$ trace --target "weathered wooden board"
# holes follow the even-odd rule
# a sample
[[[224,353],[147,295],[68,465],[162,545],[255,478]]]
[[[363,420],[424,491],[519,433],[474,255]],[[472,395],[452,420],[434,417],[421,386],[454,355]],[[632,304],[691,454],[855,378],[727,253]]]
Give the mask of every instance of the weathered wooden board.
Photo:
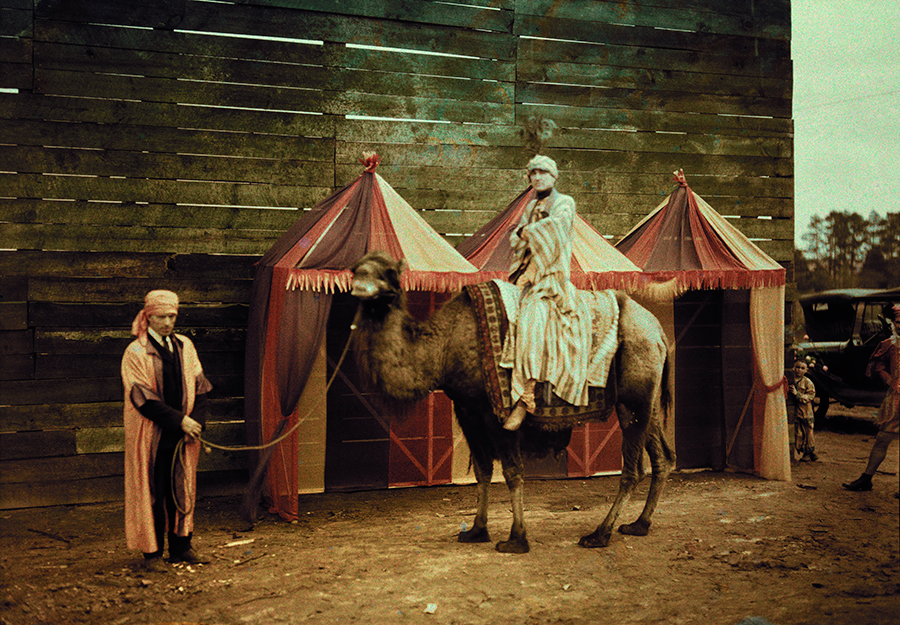
[[[709,74],[728,74],[740,77],[751,77],[771,79],[783,79],[791,74],[792,64],[789,57],[755,56],[744,54],[724,53],[720,49],[704,51],[671,49],[657,44],[653,46],[636,46],[632,38],[629,45],[618,45],[609,41],[593,43],[554,39],[522,38],[518,40],[517,60],[532,67],[539,63],[557,63],[564,59],[566,63],[582,64]]]
[[[67,72],[51,84],[59,84],[65,77],[86,72],[148,78],[173,79],[188,83],[176,86],[173,95],[182,98],[198,90],[198,83],[226,83],[230,86],[249,85],[261,88],[282,87],[316,93],[317,98],[326,98],[328,92],[351,92],[406,96],[433,93],[447,99],[502,103],[512,100],[513,83],[509,81],[459,79],[459,77],[416,73],[404,73],[392,66],[390,72],[326,66],[321,58],[325,46],[306,46],[300,49],[313,53],[311,55],[291,53],[292,64],[234,58],[234,51],[226,58],[217,58],[206,55],[188,56],[181,54],[123,50],[116,48],[89,47],[38,42],[35,46],[34,58],[37,69],[41,74],[55,70]],[[309,93],[292,94],[302,102]],[[382,60],[388,63],[396,59],[390,57]],[[137,85],[133,94],[139,93]],[[151,89],[158,83],[150,83]]]
[[[674,166],[699,175],[713,175],[721,177],[773,177],[790,175],[792,160],[759,156],[744,156],[689,154],[679,154],[676,160],[670,155],[653,152],[617,152],[599,149],[591,150],[569,150],[552,148],[544,151],[557,162],[561,173],[576,171],[582,172],[631,173],[642,175],[657,173],[671,176]],[[355,163],[361,151],[387,152],[384,157],[393,166],[433,167],[438,163],[442,168],[465,167],[498,168],[523,167],[527,162],[521,150],[513,148],[483,148],[479,146],[463,146],[420,144],[399,146],[391,151],[384,150],[384,144],[368,143],[349,144],[336,142],[336,157],[339,162]],[[518,175],[522,181],[523,170],[519,168]]]
[[[171,277],[205,279],[211,278],[240,280],[253,278],[258,258],[245,256],[228,256],[204,254],[157,254],[145,253],[127,254],[92,252],[71,252],[21,251],[0,251],[0,276],[28,277],[33,276],[78,277],[91,277],[104,276],[158,278]],[[9,278],[3,278],[0,285],[8,284]],[[27,285],[22,300],[27,296]]]
[[[331,193],[331,186],[314,187],[226,182],[194,181],[175,179],[102,178],[90,175],[82,176],[19,174],[4,182],[5,191],[14,197],[54,200],[92,200],[100,202],[128,202],[165,203],[190,207],[195,206],[271,207],[300,208],[312,206]]]
[[[39,120],[105,124],[120,126],[157,127],[175,129],[203,129],[217,131],[232,131],[252,136],[258,134],[288,137],[289,146],[299,138],[317,139],[334,136],[335,119],[330,116],[305,114],[286,111],[256,109],[249,113],[245,110],[211,107],[181,106],[170,103],[125,101],[118,98],[109,100],[71,97],[45,97],[41,95],[0,93],[0,110],[5,111],[4,120]],[[103,128],[104,133],[109,132],[114,138],[121,130],[116,128]],[[140,139],[140,127],[136,136]],[[247,131],[252,127],[253,133]]]
[[[333,177],[333,164],[295,159],[227,158],[216,156],[154,153],[116,149],[104,150],[82,149],[75,151],[68,147],[57,148],[0,146],[0,167],[4,170],[18,170],[20,174],[31,173],[110,177],[114,176],[156,179],[184,179],[194,181],[234,181],[278,185],[316,185]]]
[[[27,327],[27,302],[0,302],[0,330],[6,331],[11,330],[25,330]]]
[[[134,338],[127,329],[112,330],[101,329],[99,330],[81,330],[37,331],[29,350],[48,357],[92,354],[96,356],[114,354],[121,357],[127,346]],[[200,354],[230,352],[243,353],[243,347],[246,331],[242,328],[185,328],[180,322],[176,333],[188,336],[194,343]],[[13,333],[0,333],[0,354],[3,349],[3,334]]]
[[[32,326],[42,328],[64,328],[69,329],[117,327],[130,330],[132,320],[140,309],[143,296],[131,303],[112,304],[100,303],[75,303],[37,302],[29,305],[28,319]],[[194,307],[189,304],[182,305],[179,311],[178,326],[184,332],[190,327],[230,327],[245,328],[248,316],[248,307],[247,303],[224,305],[212,305]],[[155,287],[150,285],[160,286],[161,282],[149,282],[143,294]]]
[[[21,146],[73,146],[84,149],[146,152],[151,154],[173,152],[197,156],[238,157],[261,160],[260,168],[265,168],[274,161],[303,161],[311,163],[333,163],[333,139],[310,137],[290,139],[280,135],[195,130],[142,125],[108,125],[100,126],[90,123],[18,119],[14,120],[0,120],[0,127],[9,144],[15,143]],[[14,169],[18,171],[30,171],[25,167],[34,167],[35,163],[21,160]],[[278,167],[272,167],[272,181],[278,177]],[[298,177],[308,175],[298,170]]]
[[[38,401],[45,403],[73,404],[120,401],[123,395],[121,376],[116,377],[94,378],[88,377],[59,379],[49,383],[45,380],[19,380],[5,381],[0,387],[0,405],[18,406],[33,405]],[[209,378],[214,387],[210,397],[243,397],[243,375],[210,375]]]
[[[34,332],[31,330],[24,330],[20,331],[0,331],[0,355],[23,354],[30,354],[34,349]]]
[[[403,48],[509,60],[515,56],[515,38],[505,33],[411,22],[407,20],[390,20],[304,11],[273,7],[185,2],[183,7],[173,6],[169,3],[146,3],[138,9],[127,3],[80,0],[52,6],[39,5],[37,13],[42,18],[68,21],[151,27],[166,29],[178,28],[187,31],[297,39],[298,32],[306,40],[338,41],[362,45]]]
[[[37,39],[41,41],[94,47],[104,47],[127,50],[175,53],[181,55],[186,51],[193,51],[203,57],[264,61],[275,59],[285,59],[284,66],[297,68],[297,64],[384,72],[388,67],[392,74],[413,74],[511,82],[515,81],[515,63],[511,60],[486,59],[469,56],[425,54],[402,48],[350,47],[335,41],[314,41],[306,39],[278,40],[267,38],[239,38],[199,32],[150,31],[96,24],[74,24],[70,22],[41,21],[36,24]]]
[[[103,203],[78,200],[63,202],[50,202],[34,199],[18,199],[14,200],[0,200],[0,220],[10,223],[37,225],[52,224],[87,225],[114,228],[157,228],[171,232],[174,237],[178,237],[181,229],[220,229],[233,232],[240,230],[257,232],[256,236],[250,235],[251,239],[276,238],[302,217],[302,213],[292,209],[285,210],[222,206],[189,206],[176,207],[171,205],[124,203]],[[126,259],[122,259],[123,265],[132,265]]]
[[[720,3],[696,1],[688,3],[680,2],[676,4],[659,1],[649,3],[639,2],[610,2],[590,0],[569,0],[565,3],[552,0],[520,0],[516,5],[516,15],[540,16],[545,19],[562,19],[678,30],[690,32],[712,33],[787,40],[790,36],[789,2],[781,0],[772,3],[770,7],[756,11],[757,3],[746,1],[731,2],[724,11]]]
[[[61,429],[103,428],[121,426],[123,415],[123,400],[120,395],[117,401],[73,404],[39,404],[15,406],[0,406],[0,431],[9,432]],[[209,402],[211,419],[221,422],[243,422],[243,403],[241,398],[211,398]]]
[[[363,16],[384,19],[399,19],[405,21],[432,24],[442,24],[490,30],[508,31],[512,17],[511,11],[515,6],[515,0],[465,0],[453,3],[435,2],[426,0],[412,3],[404,0],[383,0],[375,3],[370,0],[347,0],[333,4],[324,4],[318,0],[293,0],[289,3],[284,0],[249,0],[249,4],[265,6],[289,6],[300,9],[356,16]]]
[[[75,446],[76,432],[71,430],[47,430],[49,431],[33,432],[0,433],[0,460],[63,456],[70,456],[75,454]]]
[[[666,28],[660,28],[562,18],[551,18],[541,15],[529,15],[517,14],[514,26],[514,33],[520,36],[619,45],[635,45],[639,48],[692,51],[747,58],[761,56],[770,59],[790,59],[790,42],[782,39],[772,39],[715,33],[707,31],[689,31]]]
[[[108,277],[86,278],[64,278],[60,279],[36,277],[29,280],[29,301],[34,302],[53,302],[57,303],[74,302],[142,302],[146,293],[154,288],[167,288],[178,293],[183,306],[192,302],[212,302],[241,303],[248,302],[252,281],[209,280],[204,282],[178,278],[170,278],[159,283],[137,278],[114,278]]]
[[[678,91],[666,90],[667,85],[652,75],[626,77],[620,68],[609,67],[603,72],[592,66],[590,75],[572,76],[567,67],[557,68],[558,76],[545,66],[541,66],[538,74],[529,75],[530,80],[548,82],[532,82],[519,85],[516,91],[517,101],[523,103],[591,107],[613,109],[700,113],[712,115],[763,115],[777,117],[791,117],[791,99],[783,93],[765,95],[765,85],[761,86],[752,81],[754,86],[745,90],[736,85],[734,93],[717,93],[714,87],[691,83],[697,91],[684,90]],[[558,84],[564,74],[577,82],[571,85]],[[716,81],[730,85],[734,82],[731,77],[723,76]],[[617,79],[608,80],[604,73]]]

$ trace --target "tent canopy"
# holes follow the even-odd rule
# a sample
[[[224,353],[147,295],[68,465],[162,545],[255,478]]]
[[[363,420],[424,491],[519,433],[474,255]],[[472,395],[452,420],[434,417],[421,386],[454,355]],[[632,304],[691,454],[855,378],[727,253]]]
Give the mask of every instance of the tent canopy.
[[[674,175],[679,186],[661,203],[616,244],[617,248],[655,281],[676,280],[679,287],[694,288],[729,288],[736,289],[785,285],[785,269],[765,253],[690,189],[681,170]]]
[[[630,289],[642,284],[643,278],[640,269],[613,246],[580,215],[575,214],[573,250],[571,265],[571,281],[578,289]],[[512,259],[511,235],[528,205],[537,196],[530,186],[508,204],[506,208],[478,231],[457,246],[457,250],[474,265],[482,270],[489,279],[507,279]]]

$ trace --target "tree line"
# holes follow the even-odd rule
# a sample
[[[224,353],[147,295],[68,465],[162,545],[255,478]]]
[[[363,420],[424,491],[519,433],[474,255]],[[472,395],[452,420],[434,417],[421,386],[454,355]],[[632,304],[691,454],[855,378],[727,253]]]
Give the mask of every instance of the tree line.
[[[816,292],[837,288],[894,288],[900,286],[900,212],[888,213],[884,218],[873,211],[867,219],[856,213],[832,211],[824,217],[816,216],[810,222],[806,232],[799,238],[803,248],[795,247],[795,282],[800,293]]]

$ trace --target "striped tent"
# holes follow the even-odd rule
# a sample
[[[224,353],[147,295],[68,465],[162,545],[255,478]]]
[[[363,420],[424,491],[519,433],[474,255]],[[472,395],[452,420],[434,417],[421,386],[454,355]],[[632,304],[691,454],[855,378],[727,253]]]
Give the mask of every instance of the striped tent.
[[[742,321],[750,355],[746,374],[748,387],[735,395],[733,418],[725,416],[722,462],[739,469],[750,471],[769,479],[790,480],[790,464],[783,385],[783,346],[785,269],[763,251],[690,189],[682,171],[677,171],[674,178],[678,185],[672,193],[617,243],[616,247],[645,272],[648,279],[657,283],[673,283],[672,292],[680,303],[692,298],[699,303],[692,317],[677,334],[676,369],[696,368],[693,375],[704,388],[712,388],[714,380],[723,390],[740,375],[737,371],[727,372],[736,360],[729,353],[726,315],[750,320],[748,329]],[[704,318],[707,295],[719,292],[723,302],[720,335],[713,332],[705,344],[693,345],[695,353],[707,353],[717,344],[721,350],[721,378],[704,380],[698,372],[714,358],[688,358],[684,338],[695,319]],[[739,454],[736,444],[748,440],[746,455]],[[676,451],[681,459],[683,455],[676,435]],[[738,309],[737,302],[741,302],[745,312],[731,312]],[[683,439],[698,439],[695,431]],[[676,400],[676,421],[679,414]]]
[[[571,269],[571,280],[576,288],[594,290],[613,288],[629,290],[643,284],[643,278],[639,268],[615,248],[580,215],[576,214]],[[530,186],[513,199],[503,211],[474,234],[457,245],[457,250],[490,279],[506,279],[509,273],[512,256],[510,236],[530,201],[535,200],[535,192]]]
[[[675,280],[679,288],[715,288],[738,289],[785,286],[785,269],[760,249],[688,187],[683,171],[674,174],[679,186],[614,246],[644,271],[647,278],[659,282]]]
[[[374,153],[361,162],[367,167],[360,176],[316,205],[285,232],[258,263],[251,296],[245,363],[245,417],[248,445],[258,445],[270,439],[275,431],[298,420],[298,407],[314,366],[323,361],[324,343],[334,294],[349,291],[352,265],[369,251],[380,250],[407,261],[401,284],[409,291],[450,292],[483,279],[479,271],[442,238],[375,170],[380,159]],[[273,449],[266,480],[273,508],[286,519],[296,519],[298,486],[298,438],[296,433]],[[319,431],[304,433],[304,440],[316,439],[318,459],[311,463],[319,473],[324,472],[324,418]],[[324,403],[324,389],[319,389],[320,403]]]

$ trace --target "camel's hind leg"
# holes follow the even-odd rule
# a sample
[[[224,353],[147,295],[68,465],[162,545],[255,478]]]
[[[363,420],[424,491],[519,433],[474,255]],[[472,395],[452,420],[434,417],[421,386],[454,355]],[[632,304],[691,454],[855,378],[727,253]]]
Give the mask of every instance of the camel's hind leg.
[[[526,535],[524,520],[524,468],[518,448],[509,450],[511,457],[505,457],[501,458],[504,476],[510,493],[513,516],[513,522],[508,540],[498,542],[495,550],[506,553],[527,553],[530,548]]]
[[[623,507],[629,500],[632,493],[642,477],[641,472],[642,450],[646,434],[646,430],[634,419],[629,410],[620,404],[617,409],[621,423],[626,424],[623,428],[623,466],[618,493],[606,517],[593,533],[582,537],[578,544],[588,548],[603,547],[608,545],[613,527]]]
[[[646,447],[651,462],[652,472],[651,484],[645,505],[639,517],[634,523],[622,525],[618,528],[619,532],[627,535],[644,536],[648,534],[652,515],[655,510],[668,478],[674,464],[674,454],[668,444],[657,422],[653,421],[647,436]]]

